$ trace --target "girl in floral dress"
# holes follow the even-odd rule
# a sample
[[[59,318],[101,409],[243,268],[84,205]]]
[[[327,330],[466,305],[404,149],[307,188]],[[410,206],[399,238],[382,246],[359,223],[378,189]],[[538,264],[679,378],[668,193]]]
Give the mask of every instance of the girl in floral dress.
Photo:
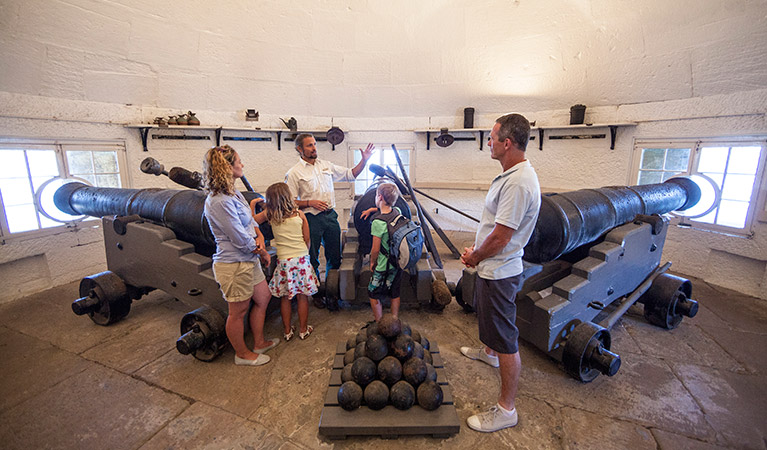
[[[287,342],[293,338],[295,329],[291,324],[292,309],[290,300],[296,295],[299,324],[299,339],[305,339],[313,332],[313,327],[308,324],[308,297],[317,293],[319,282],[311,266],[308,250],[310,243],[310,236],[308,223],[304,213],[299,210],[286,183],[275,183],[267,188],[265,195],[265,210],[255,216],[256,221],[260,223],[266,221],[270,223],[274,236],[272,244],[276,249],[278,262],[269,286],[272,295],[281,298],[281,314],[284,326],[284,338]]]

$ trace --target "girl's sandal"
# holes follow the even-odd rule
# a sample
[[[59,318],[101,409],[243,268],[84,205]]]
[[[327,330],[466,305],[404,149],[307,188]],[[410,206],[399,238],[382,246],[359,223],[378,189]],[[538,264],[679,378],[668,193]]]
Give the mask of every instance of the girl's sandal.
[[[284,340],[286,341],[290,341],[294,336],[295,327],[291,326],[290,331],[289,333],[285,334],[284,335]]]
[[[304,340],[310,336],[313,331],[313,327],[310,325],[308,325],[306,331],[307,332],[299,332],[299,338],[302,340]]]

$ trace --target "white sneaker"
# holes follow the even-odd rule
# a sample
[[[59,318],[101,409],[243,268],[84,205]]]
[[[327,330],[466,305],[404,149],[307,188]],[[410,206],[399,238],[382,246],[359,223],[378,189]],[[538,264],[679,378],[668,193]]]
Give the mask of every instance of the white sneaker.
[[[488,355],[485,350],[485,346],[477,348],[467,347],[461,347],[460,350],[462,354],[470,359],[475,360],[479,360],[495,368],[499,368],[499,361],[497,355],[495,356]]]
[[[235,365],[258,366],[265,364],[269,362],[271,358],[267,355],[259,354],[256,360],[252,360],[240,358],[235,354]]]
[[[518,415],[515,408],[510,414],[505,413],[498,405],[495,405],[486,412],[471,416],[467,419],[467,423],[470,428],[476,431],[483,432],[494,432],[499,430],[517,425],[518,421]]]

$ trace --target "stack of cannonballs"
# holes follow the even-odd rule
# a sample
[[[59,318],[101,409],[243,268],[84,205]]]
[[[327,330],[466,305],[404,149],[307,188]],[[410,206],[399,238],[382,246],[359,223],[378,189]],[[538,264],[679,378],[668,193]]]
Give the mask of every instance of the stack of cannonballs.
[[[345,409],[351,411],[360,407],[363,403],[372,410],[379,410],[390,404],[401,410],[407,410],[416,403],[427,410],[436,410],[443,402],[443,391],[437,383],[437,374],[434,367],[428,339],[390,314],[385,314],[378,323],[372,323],[348,340],[344,357],[344,366],[341,377],[342,384],[338,392],[338,403]]]

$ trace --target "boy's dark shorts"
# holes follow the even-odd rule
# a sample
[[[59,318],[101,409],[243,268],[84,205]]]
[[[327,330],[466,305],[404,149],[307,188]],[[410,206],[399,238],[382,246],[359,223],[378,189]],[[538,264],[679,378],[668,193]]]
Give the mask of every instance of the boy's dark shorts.
[[[478,319],[480,341],[493,350],[499,353],[510,354],[517,353],[519,332],[515,324],[516,314],[516,295],[520,287],[522,276],[520,275],[498,280],[490,280],[477,277],[475,288],[474,301]]]
[[[371,299],[382,300],[391,299],[400,297],[400,292],[402,269],[397,269],[391,284],[388,288],[381,286],[381,281],[382,283],[385,273],[373,271],[371,275],[371,280],[368,287],[368,294]]]

